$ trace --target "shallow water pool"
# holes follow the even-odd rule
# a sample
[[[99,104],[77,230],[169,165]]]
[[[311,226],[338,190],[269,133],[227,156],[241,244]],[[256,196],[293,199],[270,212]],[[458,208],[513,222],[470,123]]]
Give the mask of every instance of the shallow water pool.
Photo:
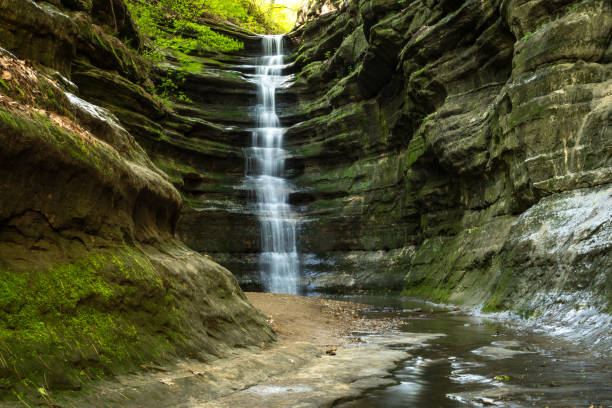
[[[608,357],[598,356],[585,349],[562,340],[543,335],[510,323],[471,315],[468,311],[437,306],[416,299],[362,296],[342,297],[342,299],[372,305],[371,309],[365,312],[366,317],[399,317],[403,323],[399,330],[420,333],[441,333],[445,335],[422,346],[414,346],[411,351],[412,357],[402,363],[394,373],[395,385],[373,390],[357,400],[345,401],[335,405],[342,408],[393,407],[445,408],[458,407],[612,407],[612,360]],[[366,342],[368,333],[356,333]]]

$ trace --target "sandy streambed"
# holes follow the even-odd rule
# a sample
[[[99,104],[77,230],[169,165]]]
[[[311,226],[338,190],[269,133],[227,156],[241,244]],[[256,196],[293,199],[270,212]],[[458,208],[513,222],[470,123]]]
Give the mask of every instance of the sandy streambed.
[[[236,350],[224,358],[205,363],[193,360],[183,360],[172,366],[100,383],[94,388],[75,397],[56,402],[61,407],[233,407],[327,407],[339,401],[356,397],[365,390],[394,382],[389,376],[399,362],[410,356],[402,345],[413,346],[437,337],[439,335],[400,333],[393,329],[398,322],[391,319],[363,319],[358,312],[366,306],[352,303],[275,294],[247,293],[249,300],[269,317],[269,322],[279,335],[279,341],[270,347]],[[377,336],[354,336],[355,332],[377,333]]]

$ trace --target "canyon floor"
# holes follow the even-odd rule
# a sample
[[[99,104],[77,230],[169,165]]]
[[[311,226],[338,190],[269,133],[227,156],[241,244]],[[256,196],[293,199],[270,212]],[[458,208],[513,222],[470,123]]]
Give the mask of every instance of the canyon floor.
[[[64,408],[97,407],[157,408],[330,407],[356,408],[422,406],[458,407],[466,405],[576,407],[581,406],[598,407],[610,406],[612,391],[609,380],[612,369],[610,355],[592,355],[580,346],[546,335],[538,334],[523,324],[480,316],[468,310],[427,303],[417,299],[363,296],[348,298],[354,302],[312,298],[284,294],[246,293],[248,300],[265,315],[278,337],[275,343],[249,348],[236,348],[220,357],[207,361],[184,359],[172,365],[143,365],[139,372],[96,383],[76,393],[43,397],[40,405]]]
[[[364,390],[394,383],[389,374],[399,362],[409,357],[404,350],[390,348],[394,345],[422,343],[438,335],[401,333],[393,329],[399,322],[391,318],[381,319],[364,319],[358,312],[367,306],[361,304],[277,294],[247,293],[248,300],[269,318],[269,323],[279,335],[278,341],[269,347],[237,350],[230,355],[208,362],[183,360],[171,367],[145,366],[146,371],[103,382],[76,397],[53,402],[57,407],[207,407],[324,407],[359,396]],[[362,337],[353,333],[368,334]]]

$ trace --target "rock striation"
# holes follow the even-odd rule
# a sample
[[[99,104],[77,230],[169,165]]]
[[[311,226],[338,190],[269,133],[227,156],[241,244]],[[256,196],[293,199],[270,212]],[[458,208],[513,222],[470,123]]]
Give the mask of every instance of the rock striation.
[[[539,312],[568,293],[593,293],[597,309],[609,312],[612,299],[611,239],[612,179],[612,3],[600,0],[444,0],[316,1],[311,1],[300,13],[301,24],[290,36],[297,50],[292,70],[297,77],[287,99],[297,101],[282,119],[292,124],[285,138],[291,143],[293,180],[302,192],[292,197],[305,220],[300,235],[308,288],[315,291],[395,290],[437,301],[484,305],[486,311],[514,309],[528,316]]]

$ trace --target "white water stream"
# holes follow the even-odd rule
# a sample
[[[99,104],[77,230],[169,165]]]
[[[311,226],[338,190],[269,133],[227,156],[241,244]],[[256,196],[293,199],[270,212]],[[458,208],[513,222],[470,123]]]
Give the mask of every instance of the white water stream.
[[[276,108],[276,91],[287,79],[281,75],[283,66],[283,36],[263,36],[263,53],[256,68],[256,77],[258,85],[257,123],[252,136],[252,147],[247,149],[247,181],[251,184],[256,196],[256,209],[261,225],[261,236],[262,252],[259,259],[259,265],[262,281],[267,292],[298,294],[300,269],[296,244],[296,233],[297,217],[288,203],[291,187],[284,177],[286,152],[283,148],[283,138],[285,129],[281,127]]]

